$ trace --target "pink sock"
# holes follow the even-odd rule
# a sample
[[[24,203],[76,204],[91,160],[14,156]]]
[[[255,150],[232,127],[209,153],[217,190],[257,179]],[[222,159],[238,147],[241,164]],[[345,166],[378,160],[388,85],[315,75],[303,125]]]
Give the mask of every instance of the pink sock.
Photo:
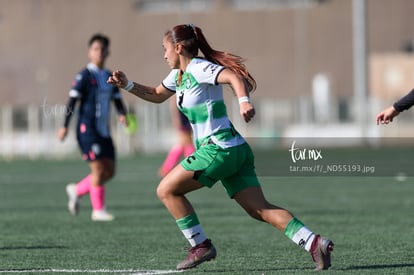
[[[104,209],[105,205],[105,187],[102,185],[95,186],[91,185],[90,188],[90,198],[93,211],[94,210],[100,210]]]
[[[193,145],[186,145],[184,148],[184,156],[187,157],[191,155],[195,150],[195,149]]]
[[[161,170],[163,174],[167,174],[178,162],[183,154],[184,148],[182,145],[175,145],[169,152],[161,168]]]
[[[89,175],[87,176],[79,182],[77,183],[76,188],[76,192],[78,196],[82,196],[88,193],[89,193],[90,189],[91,177],[91,175]]]

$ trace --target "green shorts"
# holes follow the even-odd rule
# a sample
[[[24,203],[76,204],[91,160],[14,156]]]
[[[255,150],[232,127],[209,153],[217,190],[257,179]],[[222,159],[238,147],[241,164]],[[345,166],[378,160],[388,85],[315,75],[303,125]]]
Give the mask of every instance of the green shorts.
[[[253,187],[260,186],[254,167],[254,156],[250,147],[246,142],[244,144],[237,146],[224,149],[215,144],[208,144],[199,148],[191,155],[182,161],[181,164],[184,169],[188,171],[194,171],[194,178],[202,184],[210,188],[218,181],[221,181],[230,198],[233,198],[236,193],[248,187]]]

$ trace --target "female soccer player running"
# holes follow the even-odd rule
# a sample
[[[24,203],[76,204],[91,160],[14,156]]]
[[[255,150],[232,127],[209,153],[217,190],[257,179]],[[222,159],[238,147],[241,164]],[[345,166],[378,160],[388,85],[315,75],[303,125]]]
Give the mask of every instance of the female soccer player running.
[[[79,146],[82,152],[83,159],[89,162],[91,173],[76,184],[68,184],[66,188],[69,199],[68,207],[71,214],[76,215],[79,211],[79,201],[81,197],[89,193],[92,206],[92,213],[91,218],[95,221],[110,221],[114,219],[114,216],[106,211],[105,206],[105,188],[104,183],[113,177],[115,170],[115,151],[109,129],[110,111],[110,104],[113,99],[119,115],[120,122],[126,124],[125,109],[119,89],[111,85],[106,82],[111,72],[104,68],[105,61],[109,54],[109,38],[100,34],[96,34],[90,38],[89,44],[88,55],[90,62],[76,77],[69,93],[69,100],[67,106],[67,110],[63,127],[58,131],[58,137],[62,142],[67,135],[69,122],[73,113],[76,102],[80,99],[79,117],[77,128],[77,138]]]
[[[155,87],[146,86],[130,81],[122,71],[115,71],[108,82],[150,102],[159,103],[176,94],[178,108],[187,116],[192,126],[197,150],[184,160],[162,179],[157,189],[157,195],[174,218],[179,228],[192,246],[187,257],[176,266],[178,270],[191,268],[216,257],[216,249],[207,237],[191,204],[185,195],[190,192],[206,186],[211,187],[220,179],[229,196],[234,199],[251,217],[268,223],[285,233],[287,237],[310,253],[318,270],[330,268],[330,255],[333,248],[333,242],[314,233],[287,210],[269,203],[264,196],[254,169],[254,157],[250,147],[229,121],[223,99],[222,84],[229,84],[238,98],[241,117],[248,123],[256,113],[249,97],[249,92],[255,89],[256,83],[245,67],[242,58],[233,54],[215,50],[210,47],[200,28],[190,24],[176,26],[166,32],[163,38],[164,58],[170,66],[172,70],[159,86]],[[199,49],[205,57],[197,57]]]

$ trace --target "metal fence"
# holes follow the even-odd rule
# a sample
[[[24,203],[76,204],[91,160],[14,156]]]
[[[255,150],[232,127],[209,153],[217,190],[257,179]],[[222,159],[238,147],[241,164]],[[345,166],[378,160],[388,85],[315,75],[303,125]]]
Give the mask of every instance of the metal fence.
[[[253,138],[257,146],[261,146],[261,138],[265,146],[270,138],[297,137],[366,137],[370,138],[393,137],[409,137],[414,136],[413,127],[409,127],[414,116],[410,111],[398,118],[398,123],[380,127],[375,124],[375,114],[387,105],[378,101],[370,100],[366,110],[366,119],[365,124],[361,125],[354,122],[352,100],[335,99],[325,106],[319,106],[310,96],[305,98],[280,100],[264,99],[254,102],[257,111],[255,119],[249,125],[243,122],[239,114],[238,101],[234,98],[226,99],[228,113],[237,130],[247,138]],[[45,100],[42,105],[19,106],[3,105],[0,109],[0,157],[6,158],[25,157],[35,158],[40,157],[62,158],[79,154],[75,133],[76,115],[72,118],[68,136],[63,143],[58,140],[56,135],[63,122],[65,105],[49,105]],[[171,124],[170,110],[166,102],[159,105],[138,100],[134,105],[128,106],[129,111],[135,114],[138,125],[137,131],[132,134],[128,133],[123,125],[118,122],[114,111],[111,115],[111,131],[119,155],[129,155],[139,153],[149,153],[167,151],[176,141],[176,136]],[[321,108],[327,108],[326,112],[317,112]]]

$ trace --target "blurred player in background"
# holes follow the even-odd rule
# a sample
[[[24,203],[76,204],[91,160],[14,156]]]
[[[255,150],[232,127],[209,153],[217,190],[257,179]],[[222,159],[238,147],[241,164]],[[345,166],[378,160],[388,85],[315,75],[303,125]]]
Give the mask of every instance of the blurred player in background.
[[[170,101],[172,124],[175,130],[176,129],[178,137],[178,141],[170,150],[167,155],[165,160],[159,170],[158,173],[160,177],[163,177],[174,168],[183,157],[187,157],[192,154],[195,150],[193,143],[192,136],[192,131],[191,126],[187,118],[183,113],[179,111],[175,103],[176,102],[172,100]]]
[[[105,68],[105,61],[109,54],[110,39],[102,34],[96,34],[91,37],[89,41],[88,56],[90,62],[81,72],[77,74],[70,91],[64,125],[59,131],[57,135],[62,142],[67,135],[69,122],[74,111],[76,102],[80,100],[79,117],[77,125],[77,138],[79,146],[81,150],[83,159],[89,162],[91,173],[76,184],[72,183],[67,185],[66,190],[69,198],[68,207],[71,214],[76,215],[79,211],[79,201],[81,197],[89,193],[92,207],[92,212],[91,219],[95,221],[110,221],[114,219],[114,216],[106,211],[105,204],[105,183],[115,175],[115,150],[110,133],[109,123],[110,121],[110,103],[113,101],[119,114],[119,122],[126,124],[126,110],[121,98],[121,95],[118,88],[108,84],[106,80],[112,73]]]
[[[393,121],[394,116],[395,117],[405,110],[407,110],[413,106],[414,104],[414,89],[413,89],[406,95],[400,99],[391,106],[390,106],[379,113],[376,117],[376,123],[379,124],[387,124]]]
[[[223,98],[222,84],[230,84],[239,102],[240,114],[246,123],[256,114],[248,94],[255,89],[256,83],[245,67],[242,58],[233,54],[212,49],[203,34],[201,29],[193,25],[179,25],[166,32],[163,38],[164,58],[173,70],[157,87],[146,86],[130,81],[122,71],[115,71],[108,82],[150,102],[161,103],[175,94],[178,108],[187,116],[191,124],[197,150],[184,160],[162,179],[157,189],[157,195],[175,219],[178,226],[191,245],[188,256],[176,266],[178,270],[191,268],[216,257],[216,250],[211,241],[204,232],[193,207],[185,195],[190,192],[205,187],[212,187],[217,181],[221,181],[230,198],[234,199],[251,217],[268,223],[280,230],[290,239],[310,253],[318,270],[330,268],[330,255],[334,245],[331,241],[314,233],[287,210],[269,203],[265,198],[254,169],[254,156],[249,146],[229,120]],[[204,57],[197,57],[200,49]]]

